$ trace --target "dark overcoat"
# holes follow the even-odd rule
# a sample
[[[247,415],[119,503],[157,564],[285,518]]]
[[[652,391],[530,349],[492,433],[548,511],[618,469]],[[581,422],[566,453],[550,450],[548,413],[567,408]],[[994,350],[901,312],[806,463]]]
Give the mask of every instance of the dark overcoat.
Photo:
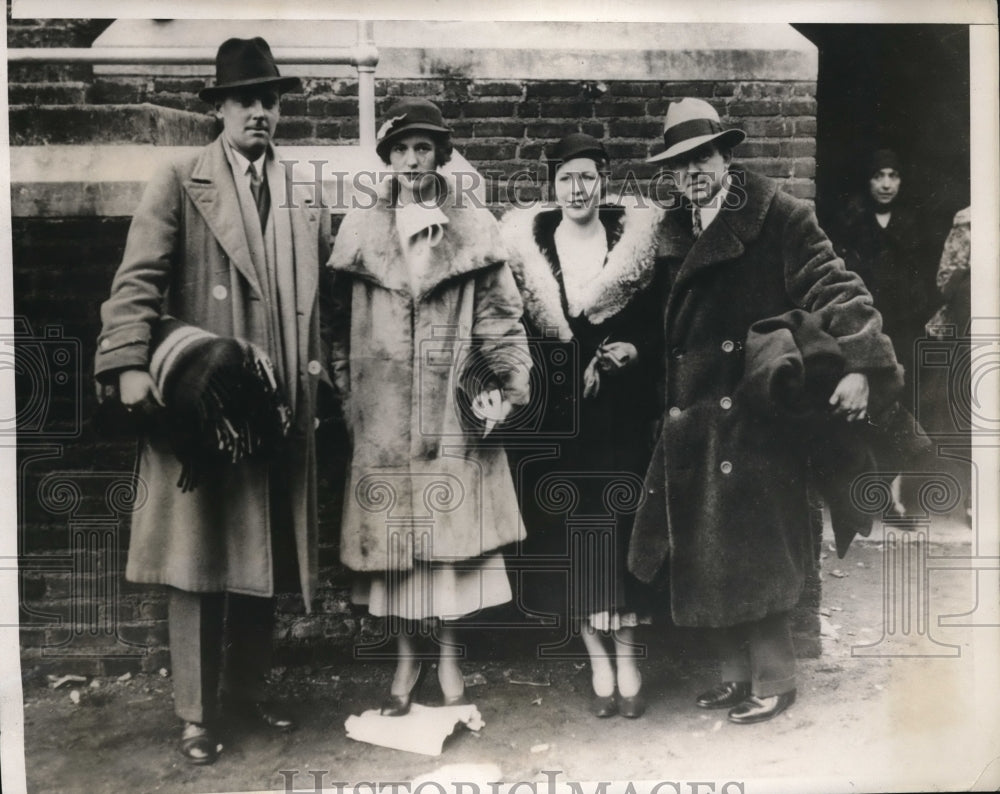
[[[882,315],[884,332],[892,339],[897,357],[905,369],[908,382],[912,383],[915,342],[924,335],[924,324],[934,309],[934,258],[939,248],[914,210],[904,205],[894,206],[887,226],[883,228],[877,223],[874,202],[868,195],[852,200],[830,233],[837,253],[844,261],[847,268],[857,272],[872,295],[875,307]]]
[[[319,383],[331,385],[325,364],[330,346],[320,329],[320,265],[329,255],[329,239],[323,211],[307,206],[306,191],[291,202],[284,201],[285,180],[276,152],[272,150],[267,165],[279,268],[294,269],[296,320],[282,328],[286,366],[298,373],[294,421],[285,462],[294,526],[271,527],[269,464],[256,460],[244,461],[206,479],[193,491],[184,493],[176,486],[182,470],[166,439],[154,434],[142,441],[137,468],[141,484],[133,517],[126,576],[130,581],[163,584],[194,592],[234,592],[265,597],[274,594],[271,531],[293,533],[301,585],[306,605],[310,604],[317,568],[314,420]],[[267,351],[269,316],[252,257],[262,255],[261,239],[248,240],[231,169],[220,138],[203,149],[167,165],[150,180],[130,227],[124,256],[101,312],[103,324],[94,367],[98,376],[126,367],[149,367],[151,328],[164,313],[218,335],[244,339]]]
[[[456,198],[450,190],[441,209],[449,220],[415,288],[411,287],[409,266],[402,248],[389,190],[384,189],[373,207],[352,209],[340,226],[329,266],[335,273],[336,316],[333,350],[334,377],[354,443],[346,486],[341,539],[341,562],[355,571],[409,570],[416,560],[453,562],[474,558],[525,536],[503,447],[475,438],[460,408],[459,391],[470,383],[494,380],[514,407],[528,402],[531,361],[521,320],[522,302],[501,245],[495,218],[484,208]]]
[[[665,297],[663,321],[665,368],[662,428],[645,481],[647,498],[636,517],[629,553],[629,568],[640,580],[651,581],[666,573],[672,617],[678,625],[720,627],[751,621],[794,607],[813,557],[808,522],[806,451],[797,443],[795,428],[754,412],[738,394],[744,374],[743,344],[752,323],[796,308],[815,313],[823,329],[837,340],[849,371],[896,370],[891,341],[881,333],[881,319],[859,276],[846,270],[816,220],[812,206],[779,190],[777,182],[746,172],[745,181],[729,198],[742,197],[737,209],[724,209],[695,242],[683,225],[682,209],[667,212],[660,226],[661,243],[656,266]],[[600,318],[603,309],[598,303],[590,313]]]

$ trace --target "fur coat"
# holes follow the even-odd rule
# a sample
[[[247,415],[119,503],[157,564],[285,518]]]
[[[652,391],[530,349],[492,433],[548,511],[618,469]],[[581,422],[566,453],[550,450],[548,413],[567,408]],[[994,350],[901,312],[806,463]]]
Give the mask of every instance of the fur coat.
[[[664,578],[669,591],[671,613],[677,625],[719,627],[748,622],[791,609],[797,603],[812,557],[813,540],[808,529],[807,451],[799,444],[795,427],[754,411],[738,393],[744,377],[744,345],[752,323],[798,308],[814,314],[822,330],[837,340],[847,371],[894,374],[897,367],[890,340],[881,332],[881,318],[859,276],[847,270],[818,225],[812,206],[779,190],[776,181],[742,171],[745,199],[739,208],[721,212],[696,241],[684,228],[680,210],[668,211],[662,220],[655,268],[669,280],[663,315],[664,364],[662,428],[645,481],[647,499],[637,514],[628,556],[629,569],[642,581]]]
[[[411,288],[409,266],[400,241],[395,210],[383,190],[372,208],[351,210],[341,225],[329,264],[335,274],[334,378],[354,444],[346,486],[341,542],[341,561],[355,571],[409,570],[415,560],[456,561],[473,558],[524,537],[505,451],[492,439],[481,440],[467,424],[467,399],[482,383],[496,383],[514,407],[528,402],[530,359],[521,322],[522,302],[500,243],[496,221],[485,208],[455,201],[451,189],[441,208],[448,221],[416,286]]]

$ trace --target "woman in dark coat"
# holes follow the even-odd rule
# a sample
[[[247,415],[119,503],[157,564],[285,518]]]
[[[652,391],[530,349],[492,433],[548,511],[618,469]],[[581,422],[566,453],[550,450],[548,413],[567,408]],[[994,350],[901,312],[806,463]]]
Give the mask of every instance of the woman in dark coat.
[[[914,352],[917,341],[923,337],[926,319],[934,309],[934,264],[930,239],[913,208],[906,203],[899,156],[889,148],[873,153],[867,165],[865,192],[849,199],[831,235],[838,255],[844,260],[846,267],[860,275],[883,319],[883,331],[892,341],[896,357],[904,370],[904,389],[900,397],[902,406],[914,413]],[[902,494],[902,479],[896,478],[892,484],[897,514],[906,514],[905,502],[915,500],[916,494]],[[915,460],[907,468],[917,465]]]
[[[609,263],[625,259],[653,261],[656,223],[649,212],[627,212],[619,206],[600,206],[609,158],[599,140],[576,133],[558,142],[547,154],[558,208],[513,210],[504,219],[500,229],[510,252],[510,263],[525,303],[525,323],[532,340],[538,414],[532,418],[531,448],[512,455],[528,537],[522,559],[540,555],[568,563],[568,587],[548,570],[545,583],[550,595],[569,592],[570,630],[581,635],[591,660],[595,715],[638,717],[642,713],[641,678],[635,660],[634,627],[648,618],[639,583],[626,572],[624,565],[632,517],[642,498],[642,476],[648,462],[652,420],[655,413],[656,305],[646,294],[602,323],[590,323],[583,314],[591,280]],[[564,615],[567,607],[528,588],[521,593],[521,606]],[[601,634],[611,634],[613,654]],[[548,454],[537,448],[548,443]]]

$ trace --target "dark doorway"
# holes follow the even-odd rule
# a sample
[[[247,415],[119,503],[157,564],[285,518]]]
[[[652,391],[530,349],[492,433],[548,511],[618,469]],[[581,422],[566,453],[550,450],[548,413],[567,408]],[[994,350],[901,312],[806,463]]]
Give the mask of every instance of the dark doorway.
[[[801,24],[793,26],[819,48],[819,69],[817,91],[817,212],[824,225],[835,217],[847,197],[866,187],[865,162],[872,151],[884,147],[896,149],[904,165],[901,194],[924,219],[933,242],[942,244],[955,212],[968,205],[970,197],[970,77],[968,25],[923,25]]]

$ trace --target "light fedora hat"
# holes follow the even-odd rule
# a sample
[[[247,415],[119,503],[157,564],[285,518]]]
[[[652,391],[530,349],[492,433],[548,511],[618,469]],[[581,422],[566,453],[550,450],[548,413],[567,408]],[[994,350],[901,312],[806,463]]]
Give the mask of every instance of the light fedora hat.
[[[706,101],[695,98],[684,98],[669,105],[666,116],[663,136],[666,149],[661,153],[649,158],[645,162],[655,162],[674,158],[710,142],[719,140],[721,145],[732,147],[742,142],[747,137],[743,131],[735,128],[727,129],[723,128],[717,111]]]

